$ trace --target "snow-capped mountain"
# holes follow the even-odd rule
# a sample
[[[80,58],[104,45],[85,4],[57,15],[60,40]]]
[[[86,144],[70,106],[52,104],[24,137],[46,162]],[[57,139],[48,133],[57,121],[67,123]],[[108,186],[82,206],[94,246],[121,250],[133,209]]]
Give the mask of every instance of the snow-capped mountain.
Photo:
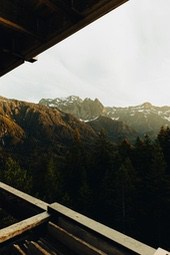
[[[141,134],[143,134],[147,133],[151,135],[154,135],[158,133],[162,125],[163,126],[169,126],[170,124],[170,107],[168,106],[163,106],[161,107],[155,106],[148,102],[145,103],[141,105],[126,107],[120,108],[122,107],[106,107],[104,113],[106,116],[116,120],[120,120],[124,122],[128,125],[135,129],[135,130]]]
[[[92,120],[99,116],[100,116],[104,109],[104,107],[98,99],[92,100],[89,98],[87,98],[83,100],[79,97],[75,96],[70,96],[65,98],[45,99],[41,99],[39,103],[39,104],[43,104],[50,107],[55,107],[59,109],[64,112],[73,114],[74,115],[78,118],[84,121],[87,121]]]
[[[69,105],[74,104],[78,103],[76,104],[81,104],[83,100],[80,97],[76,96],[71,96],[67,97],[64,97],[52,99],[49,98],[45,99],[41,99],[39,103],[42,104],[52,107],[57,107],[58,105],[62,107],[66,106],[67,107]]]
[[[87,98],[83,100],[76,96],[71,96],[66,98],[46,99],[41,99],[39,103],[44,104],[51,107],[56,107],[62,111],[73,114],[78,118],[84,121],[91,121],[96,119],[100,116],[104,116],[116,121],[120,121],[127,125],[141,135],[145,134],[156,135],[159,131],[162,126],[170,126],[170,106],[163,106],[161,107],[155,106],[148,102],[146,102],[140,105],[135,106],[123,107],[104,107],[103,105],[97,98],[94,100]]]

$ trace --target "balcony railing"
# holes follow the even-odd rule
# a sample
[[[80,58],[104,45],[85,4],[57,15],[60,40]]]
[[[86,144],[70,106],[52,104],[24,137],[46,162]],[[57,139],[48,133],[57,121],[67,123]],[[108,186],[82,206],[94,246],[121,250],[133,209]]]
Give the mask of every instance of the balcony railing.
[[[93,220],[64,206],[58,203],[49,204],[13,188],[1,182],[0,183],[0,204],[6,210],[20,220],[16,223],[0,230],[0,254],[57,254],[57,252],[60,254],[107,255],[105,254],[114,255],[170,255],[170,253],[162,249],[155,249],[132,238]]]

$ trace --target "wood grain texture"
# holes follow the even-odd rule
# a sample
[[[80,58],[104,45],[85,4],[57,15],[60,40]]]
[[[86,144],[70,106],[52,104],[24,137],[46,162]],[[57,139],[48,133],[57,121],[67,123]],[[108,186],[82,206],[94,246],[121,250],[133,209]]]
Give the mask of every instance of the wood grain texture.
[[[50,217],[48,213],[46,212],[44,212],[32,217],[31,217],[27,219],[14,224],[10,226],[0,230],[0,243],[4,243],[3,242],[15,237],[21,234],[42,224],[43,223],[48,221]]]

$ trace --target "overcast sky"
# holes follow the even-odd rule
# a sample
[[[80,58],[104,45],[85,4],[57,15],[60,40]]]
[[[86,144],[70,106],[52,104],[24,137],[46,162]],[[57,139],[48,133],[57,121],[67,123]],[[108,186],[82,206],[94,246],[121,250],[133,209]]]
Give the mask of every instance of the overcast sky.
[[[155,105],[170,105],[170,31],[169,27],[170,23],[170,0],[131,0],[82,30],[70,37],[38,56],[38,61],[33,64],[26,63],[4,76],[0,80],[0,95],[5,97],[34,102],[38,102],[42,98],[50,98],[63,97],[71,95],[76,95],[82,98],[89,97],[93,99],[98,97],[105,106],[122,106],[137,105],[142,103],[148,101]]]

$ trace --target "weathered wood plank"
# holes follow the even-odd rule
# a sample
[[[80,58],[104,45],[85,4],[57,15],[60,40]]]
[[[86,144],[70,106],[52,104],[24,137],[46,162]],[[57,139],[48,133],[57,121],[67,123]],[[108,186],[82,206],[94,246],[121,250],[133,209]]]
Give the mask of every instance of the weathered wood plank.
[[[90,244],[94,246],[98,249],[101,250],[107,254],[111,255],[112,254],[116,255],[120,255],[124,254],[125,255],[124,250],[123,248],[123,252],[120,247],[114,247],[116,246],[112,244],[103,238],[100,238],[100,236],[94,233],[83,228],[81,225],[75,224],[75,222],[70,221],[64,217],[60,216],[57,218],[57,222],[58,226],[59,226],[67,231],[72,234],[79,237],[81,239]],[[130,253],[129,252],[127,253],[126,251],[126,255]]]
[[[42,3],[46,4],[46,6],[47,6],[54,11],[58,13],[59,11],[60,10],[61,10],[66,13],[69,18],[73,21],[77,21],[81,19],[82,17],[83,19],[83,16],[68,5],[63,1],[61,0],[54,0],[56,1],[48,0],[41,0]]]
[[[5,26],[13,30],[28,34],[30,36],[38,40],[43,40],[37,36],[37,35],[32,32],[28,30],[24,27],[21,25],[9,20],[6,18],[0,17],[0,24]]]
[[[56,225],[51,222],[49,222],[48,225],[48,232],[57,240],[58,240],[72,250],[78,254],[89,255],[107,255],[107,254],[89,244],[75,236],[71,234],[65,230]]]
[[[22,255],[26,255],[26,253],[22,250],[20,246],[16,244],[15,245],[14,243],[13,248],[15,252],[15,254]]]
[[[32,196],[27,194],[12,187],[4,183],[0,182],[0,192],[1,190],[6,192],[10,194],[15,197],[19,198],[29,203],[42,209],[46,211],[49,204]]]
[[[48,221],[50,217],[50,215],[46,212],[44,212],[32,217],[31,217],[27,219],[14,224],[10,226],[0,230],[0,243],[4,243],[3,242],[15,237],[19,235],[24,233],[25,232],[38,226],[43,223]]]
[[[48,243],[46,243],[41,239],[43,238],[39,238],[42,240],[38,240],[37,243],[44,249],[52,255],[57,255],[59,254],[55,252],[55,248],[54,247],[50,247],[52,246]]]
[[[30,253],[36,255],[50,255],[52,254],[48,252],[37,243],[33,241],[29,242],[28,243],[28,248]]]
[[[20,3],[15,0],[12,1],[8,0],[1,0],[0,3],[0,16],[2,19],[3,23],[0,24],[5,24],[12,28],[13,29],[26,33],[36,38],[39,38],[39,36],[41,37],[38,30],[37,31],[38,25],[37,27],[38,21],[38,17],[37,17],[34,15],[32,10],[28,3],[25,2],[25,5],[22,0]]]
[[[159,250],[155,251],[157,252],[152,255],[170,255],[170,252],[167,251],[160,248],[157,249]]]
[[[141,255],[153,255],[156,251],[155,249],[136,240],[132,238],[117,231],[106,226],[87,217],[68,208],[58,203],[54,203],[48,207],[49,213],[53,215],[63,216],[71,221],[76,223],[80,226],[84,227],[94,233],[95,233],[102,238],[102,237],[106,240],[113,243],[113,245],[116,244],[134,253]]]

